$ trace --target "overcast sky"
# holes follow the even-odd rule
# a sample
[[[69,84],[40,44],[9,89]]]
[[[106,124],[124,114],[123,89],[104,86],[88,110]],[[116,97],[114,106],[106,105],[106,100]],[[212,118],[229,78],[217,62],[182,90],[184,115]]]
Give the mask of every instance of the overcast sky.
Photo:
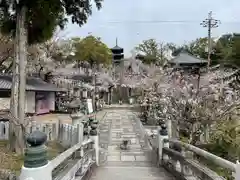
[[[209,11],[213,11],[213,17],[222,21],[218,28],[213,29],[212,36],[218,36],[227,32],[240,32],[240,0],[169,0],[165,1],[161,0],[104,0],[103,8],[98,12],[95,8],[92,16],[89,19],[87,24],[80,28],[76,25],[69,24],[65,31],[63,33],[65,37],[81,36],[85,36],[89,33],[101,37],[104,42],[110,47],[114,47],[116,37],[118,37],[118,44],[125,49],[126,55],[138,44],[143,40],[154,38],[158,41],[167,42],[172,42],[178,44],[182,44],[199,37],[207,36],[207,29],[200,26],[200,22],[206,18]],[[164,21],[186,21],[184,22],[162,22]]]

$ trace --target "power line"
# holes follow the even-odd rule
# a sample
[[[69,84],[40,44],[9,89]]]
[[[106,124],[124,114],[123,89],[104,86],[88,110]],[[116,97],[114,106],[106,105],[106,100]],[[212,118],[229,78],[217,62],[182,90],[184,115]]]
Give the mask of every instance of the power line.
[[[186,20],[129,20],[131,21],[127,20],[128,21],[123,20],[125,21],[109,21],[106,23],[196,23],[200,21],[192,20],[194,21]]]
[[[193,24],[201,22],[201,20],[136,20],[128,21],[122,20],[124,21],[100,21],[101,23],[114,24],[125,24],[129,23],[140,24],[157,24],[166,23],[170,23],[175,24],[173,23],[180,24]],[[221,24],[240,24],[240,21],[222,21]]]
[[[201,25],[204,27],[208,28],[208,67],[209,69],[211,58],[211,53],[212,49],[211,42],[211,32],[212,28],[217,28],[221,22],[219,21],[221,20],[214,19],[212,16],[212,12],[211,10],[208,14],[208,18],[202,21],[200,24]]]

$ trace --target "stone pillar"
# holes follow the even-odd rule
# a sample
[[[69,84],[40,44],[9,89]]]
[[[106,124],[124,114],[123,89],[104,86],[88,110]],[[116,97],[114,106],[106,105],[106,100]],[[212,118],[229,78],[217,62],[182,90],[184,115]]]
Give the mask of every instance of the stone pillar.
[[[110,101],[109,105],[111,105],[113,100],[113,88],[110,88],[110,95],[109,96],[110,98],[109,103]]]
[[[47,139],[47,135],[42,132],[38,131],[33,131],[35,132],[31,133],[27,139],[27,144],[28,142],[29,146],[26,150],[24,160],[24,164],[21,170],[20,176],[20,180],[52,180],[52,169],[50,164],[47,158],[47,148],[45,145],[45,143]]]
[[[83,98],[87,98],[87,90],[84,88],[82,92],[82,96]]]
[[[107,104],[110,105],[110,96],[111,92],[109,92],[111,91],[107,92]]]
[[[96,120],[91,123],[90,138],[91,139],[94,141],[95,157],[96,159],[96,165],[99,166],[100,161],[99,157],[100,159],[99,154],[100,156],[99,149],[99,136],[97,131],[98,123]]]
[[[95,114],[98,110],[99,112],[99,94],[96,94],[95,97]]]
[[[84,129],[82,121],[84,116],[84,114],[80,112],[75,113],[71,114],[72,121],[72,125],[76,127],[77,129],[79,126],[78,133],[78,143],[82,143],[83,141],[83,129]]]
[[[167,121],[167,129],[169,138],[172,138],[172,121],[173,120],[169,119]]]
[[[168,135],[167,126],[164,124],[166,123],[162,124],[161,125],[161,129],[158,130],[158,151],[159,165],[162,165],[162,159],[166,158],[162,156],[164,155],[163,154],[162,152],[163,148],[167,147],[168,149],[169,147],[169,143],[167,142],[163,142],[168,139]]]

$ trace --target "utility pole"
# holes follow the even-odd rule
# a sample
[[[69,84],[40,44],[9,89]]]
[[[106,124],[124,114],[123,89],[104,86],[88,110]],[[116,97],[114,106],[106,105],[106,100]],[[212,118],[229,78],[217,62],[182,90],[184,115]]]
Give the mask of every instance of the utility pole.
[[[212,44],[211,36],[212,28],[217,28],[220,23],[220,20],[217,20],[212,17],[212,12],[211,10],[208,14],[208,18],[204,20],[200,23],[201,26],[209,28],[208,29],[208,69],[209,69],[211,61],[211,56],[212,46],[211,42]]]

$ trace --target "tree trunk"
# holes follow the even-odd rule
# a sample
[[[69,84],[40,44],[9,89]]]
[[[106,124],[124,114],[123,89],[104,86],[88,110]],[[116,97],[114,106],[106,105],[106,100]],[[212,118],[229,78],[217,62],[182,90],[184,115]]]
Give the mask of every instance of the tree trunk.
[[[19,37],[18,39],[19,31],[19,23],[17,23],[16,26],[15,46],[15,57],[13,60],[12,70],[13,74],[12,80],[11,95],[10,109],[11,117],[10,115],[9,133],[9,139],[10,151],[15,152],[16,136],[15,132],[16,126],[16,119],[18,119],[18,99],[19,81],[19,41]]]
[[[25,123],[26,125],[25,118],[25,94],[26,78],[25,74],[26,60],[26,47],[27,37],[25,25],[26,13],[26,7],[23,7],[17,10],[17,19],[16,42],[16,46],[15,50],[16,54],[16,61],[14,70],[16,71],[15,81],[13,81],[12,92],[12,104],[12,108],[13,106],[12,111],[14,114],[14,119],[17,122],[11,123],[12,128],[11,129],[11,130],[15,130],[15,134],[11,133],[14,141],[14,145],[16,153],[21,154],[25,153],[24,152],[25,144]],[[18,74],[18,70],[19,72],[19,77]]]
[[[18,143],[19,141],[19,145],[20,151],[22,154],[25,147],[25,125],[27,124],[25,121],[25,101],[26,91],[25,93],[26,85],[26,70],[27,56],[26,58],[27,52],[27,48],[26,50],[27,42],[27,33],[25,25],[26,15],[26,7],[23,7],[20,9],[19,18],[19,64],[19,103],[18,107],[19,119],[21,126],[19,129],[18,136],[20,137]]]

